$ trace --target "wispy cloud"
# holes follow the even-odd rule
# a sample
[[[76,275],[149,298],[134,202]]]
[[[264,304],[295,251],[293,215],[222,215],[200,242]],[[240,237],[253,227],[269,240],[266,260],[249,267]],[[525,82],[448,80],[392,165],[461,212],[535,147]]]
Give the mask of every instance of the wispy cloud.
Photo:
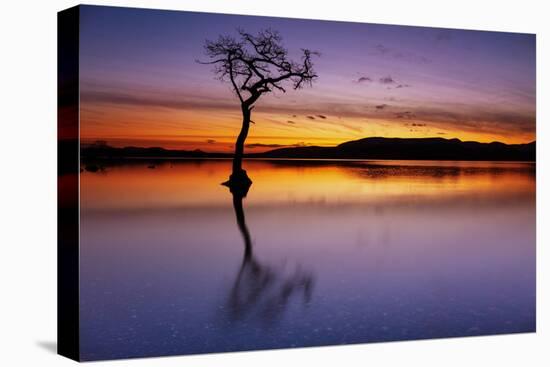
[[[382,84],[392,84],[396,83],[394,79],[390,76],[388,76],[390,75],[379,78],[379,82]]]
[[[288,145],[276,144],[272,144],[256,143],[253,143],[249,144],[244,145],[248,148],[276,148],[285,147]]]
[[[290,144],[276,144],[256,143],[246,144],[245,146],[252,149],[259,148],[274,148],[295,147],[300,147],[307,146],[307,144],[303,142],[298,142],[300,143]]]
[[[435,108],[419,107],[410,112],[417,124],[427,123],[433,126],[448,129],[467,131],[475,133],[484,133],[507,134],[511,132],[531,133],[535,133],[535,123],[536,119],[534,114],[518,112],[493,110],[486,107],[473,107],[467,108],[463,106],[448,106],[445,108]]]
[[[415,53],[403,51],[393,48],[387,46],[383,44],[378,44],[372,48],[372,53],[375,55],[387,58],[393,58],[391,59],[401,60],[405,62],[417,64],[424,64],[431,63],[430,59],[424,56]]]
[[[391,50],[387,47],[382,44],[377,44],[374,48],[378,53],[383,54],[383,55],[391,52]]]
[[[235,103],[216,101],[187,97],[183,97],[175,98],[162,95],[155,96],[141,95],[121,92],[109,91],[83,90],[80,95],[81,103],[100,103],[135,106],[141,106],[157,108],[180,109],[184,110],[197,109],[222,109],[235,108]]]
[[[417,116],[415,114],[410,111],[405,111],[401,112],[396,112],[394,116],[398,119],[413,119]]]

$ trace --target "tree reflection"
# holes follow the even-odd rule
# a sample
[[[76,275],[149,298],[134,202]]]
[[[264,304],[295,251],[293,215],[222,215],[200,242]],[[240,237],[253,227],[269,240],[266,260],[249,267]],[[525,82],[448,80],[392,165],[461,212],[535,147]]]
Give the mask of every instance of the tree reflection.
[[[299,267],[289,273],[285,273],[283,269],[279,269],[262,263],[255,257],[250,233],[246,221],[243,206],[243,200],[247,195],[249,187],[237,189],[235,187],[229,186],[232,195],[234,211],[238,227],[243,239],[244,247],[243,260],[229,293],[227,304],[228,308],[228,316],[231,322],[250,317],[258,318],[262,321],[269,324],[280,318],[293,298],[307,306],[310,302],[314,286],[313,274]]]

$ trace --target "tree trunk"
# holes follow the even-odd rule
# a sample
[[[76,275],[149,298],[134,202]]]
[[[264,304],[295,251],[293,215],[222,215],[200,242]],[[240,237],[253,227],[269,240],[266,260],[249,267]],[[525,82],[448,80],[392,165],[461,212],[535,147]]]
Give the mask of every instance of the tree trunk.
[[[236,141],[235,149],[235,153],[233,161],[233,167],[232,171],[233,175],[239,176],[243,173],[242,164],[243,155],[244,151],[244,144],[248,134],[250,122],[251,112],[246,104],[242,104],[242,110],[243,118],[241,130]]]
[[[243,103],[241,107],[242,107],[243,120],[241,130],[236,141],[234,159],[233,157],[232,173],[228,181],[223,183],[230,188],[232,192],[238,192],[245,196],[252,182],[249,178],[245,170],[242,169],[242,164],[244,149],[244,144],[248,134],[250,123],[251,109],[247,103]]]

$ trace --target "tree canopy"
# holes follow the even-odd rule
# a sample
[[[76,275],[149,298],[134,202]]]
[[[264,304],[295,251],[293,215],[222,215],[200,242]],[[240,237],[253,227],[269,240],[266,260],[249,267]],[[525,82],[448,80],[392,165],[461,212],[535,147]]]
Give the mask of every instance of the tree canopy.
[[[215,41],[207,40],[205,44],[205,53],[211,60],[201,63],[214,65],[214,72],[221,81],[229,81],[232,85],[235,93],[243,105],[250,107],[262,94],[277,90],[285,93],[289,85],[294,89],[299,89],[312,83],[317,76],[312,63],[312,57],[320,53],[306,49],[301,49],[301,57],[299,61],[289,60],[288,51],[282,45],[282,38],[278,32],[270,29],[260,31],[256,36],[238,29],[239,37],[221,36]]]

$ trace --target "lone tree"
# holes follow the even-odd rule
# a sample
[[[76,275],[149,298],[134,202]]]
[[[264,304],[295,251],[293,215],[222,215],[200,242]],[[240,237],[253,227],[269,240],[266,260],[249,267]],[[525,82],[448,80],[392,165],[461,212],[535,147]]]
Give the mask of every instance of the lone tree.
[[[198,63],[215,65],[213,71],[221,81],[230,82],[236,95],[240,101],[243,119],[241,130],[236,141],[231,178],[225,184],[231,188],[248,188],[252,182],[242,168],[242,161],[245,141],[247,137],[251,121],[251,112],[259,98],[263,95],[277,90],[284,93],[289,86],[295,90],[310,85],[317,76],[313,68],[312,56],[319,54],[308,49],[302,49],[301,61],[289,60],[288,51],[281,45],[282,39],[278,32],[269,29],[260,31],[256,36],[238,29],[239,37],[221,36],[215,41],[207,40],[204,47],[206,54],[211,60]]]

